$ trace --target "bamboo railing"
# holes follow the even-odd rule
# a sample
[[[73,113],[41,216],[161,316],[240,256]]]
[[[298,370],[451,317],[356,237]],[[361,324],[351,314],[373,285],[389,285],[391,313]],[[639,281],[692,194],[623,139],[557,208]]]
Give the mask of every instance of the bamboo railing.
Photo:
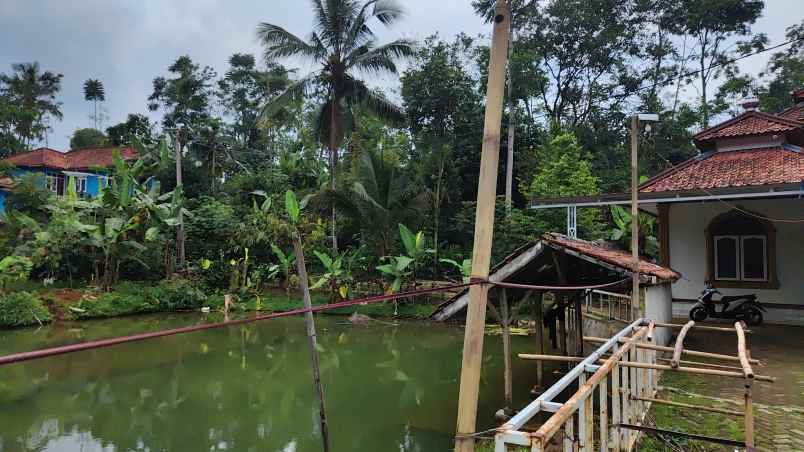
[[[557,382],[498,429],[495,438],[495,452],[505,452],[508,445],[528,446],[532,452],[541,452],[558,447],[564,451],[632,451],[641,431],[672,434],[717,443],[743,446],[750,450],[754,448],[754,429],[751,390],[754,381],[774,382],[774,378],[754,374],[751,364],[758,361],[751,358],[746,343],[744,326],[738,322],[733,328],[701,327],[691,322],[685,325],[662,324],[638,319],[609,339],[584,337],[584,341],[603,343],[587,357],[521,354],[519,358],[544,361],[577,362],[575,366]],[[729,410],[664,400],[656,397],[659,370],[738,378],[745,380],[745,405],[742,411]],[[664,430],[645,425],[644,421],[652,403],[681,408],[693,409],[732,416],[743,416],[745,423],[745,440],[717,438]],[[737,356],[683,350],[684,337],[694,328],[737,333]],[[716,369],[683,366],[679,364],[706,364],[681,360],[682,354],[740,362],[740,366],[720,366]],[[674,348],[651,345],[654,331],[657,327],[681,329]],[[541,411],[553,413],[535,432],[524,429]],[[577,388],[565,403],[558,403],[553,400],[557,395],[576,384]],[[669,352],[673,354],[670,365],[657,364],[657,352]]]

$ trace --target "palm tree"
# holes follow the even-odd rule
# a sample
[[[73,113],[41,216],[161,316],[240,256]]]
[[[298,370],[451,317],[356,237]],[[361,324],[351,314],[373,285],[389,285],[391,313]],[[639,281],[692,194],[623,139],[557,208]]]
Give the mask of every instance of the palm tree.
[[[63,76],[49,71],[41,72],[38,62],[12,64],[12,75],[0,74],[0,94],[6,97],[11,104],[22,110],[20,118],[15,126],[15,131],[22,149],[27,149],[33,140],[45,137],[48,129],[47,122],[47,115],[62,119],[61,103],[56,100],[56,95],[61,89],[60,83]]]
[[[104,87],[101,81],[96,79],[87,79],[84,83],[83,87],[85,100],[94,102],[94,113],[92,116],[94,123],[94,128],[99,131],[98,102],[105,102],[105,92]]]
[[[315,20],[312,34],[305,40],[276,25],[261,22],[256,33],[265,48],[265,55],[268,60],[279,58],[300,58],[314,61],[320,67],[291,85],[282,93],[270,99],[262,113],[270,117],[290,101],[301,97],[315,87],[321,87],[325,92],[325,98],[318,115],[317,124],[319,141],[328,148],[330,156],[330,190],[335,191],[338,150],[343,140],[346,130],[352,128],[356,109],[363,108],[384,120],[400,123],[404,118],[403,111],[377,91],[371,89],[354,74],[360,73],[366,75],[397,74],[396,60],[413,55],[413,41],[400,39],[379,46],[369,24],[375,19],[388,27],[402,16],[404,10],[392,0],[312,0]],[[332,211],[332,251],[338,252],[334,205]]]
[[[398,165],[388,162],[381,151],[370,150],[361,154],[356,174],[356,181],[350,191],[337,194],[334,201],[344,210],[352,213],[359,221],[364,237],[373,239],[379,257],[390,255],[400,222],[410,224],[422,215],[428,208],[427,196],[425,192],[417,190]]]

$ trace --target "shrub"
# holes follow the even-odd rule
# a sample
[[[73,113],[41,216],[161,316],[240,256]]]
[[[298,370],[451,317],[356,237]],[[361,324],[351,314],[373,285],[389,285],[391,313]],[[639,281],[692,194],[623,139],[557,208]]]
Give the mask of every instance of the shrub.
[[[49,322],[53,319],[41,299],[29,292],[19,291],[0,297],[0,326],[8,326],[6,327],[33,325]]]
[[[149,297],[155,301],[161,311],[196,310],[204,306],[207,300],[207,295],[192,282],[188,280],[178,279],[180,280],[165,281],[151,288],[148,292]]]

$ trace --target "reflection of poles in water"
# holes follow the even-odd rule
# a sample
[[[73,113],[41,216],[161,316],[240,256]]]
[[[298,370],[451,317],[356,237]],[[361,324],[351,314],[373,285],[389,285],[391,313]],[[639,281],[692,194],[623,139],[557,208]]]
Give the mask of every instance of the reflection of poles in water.
[[[232,305],[232,303],[231,294],[225,294],[224,297],[224,319],[227,323],[230,320],[229,315],[230,309]]]
[[[310,350],[315,390],[319,405],[320,424],[323,444],[323,452],[329,452],[330,448],[329,443],[328,426],[326,414],[323,390],[321,382],[317,347],[316,333],[313,314],[310,310],[312,306],[308,284],[308,278],[301,239],[298,230],[292,231],[292,238],[298,272],[300,289],[302,292],[305,311],[305,320]]]

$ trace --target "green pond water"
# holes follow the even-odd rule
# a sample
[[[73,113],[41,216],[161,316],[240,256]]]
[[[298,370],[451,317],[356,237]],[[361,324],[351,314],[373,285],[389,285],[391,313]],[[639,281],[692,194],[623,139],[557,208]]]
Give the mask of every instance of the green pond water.
[[[321,450],[307,344],[302,318],[282,318],[264,322],[169,337],[49,358],[0,368],[0,451],[23,451],[314,451]],[[317,316],[323,382],[334,451],[451,451],[455,426],[463,328],[423,322],[373,323],[367,326],[347,324],[345,316]],[[220,319],[192,314],[131,317],[0,332],[0,354],[175,327]],[[482,430],[496,425],[492,414],[502,406],[502,370],[501,343],[499,336],[486,336],[478,425]],[[534,363],[514,359],[515,407],[527,404],[536,373]],[[514,353],[534,350],[529,338],[513,337]]]

